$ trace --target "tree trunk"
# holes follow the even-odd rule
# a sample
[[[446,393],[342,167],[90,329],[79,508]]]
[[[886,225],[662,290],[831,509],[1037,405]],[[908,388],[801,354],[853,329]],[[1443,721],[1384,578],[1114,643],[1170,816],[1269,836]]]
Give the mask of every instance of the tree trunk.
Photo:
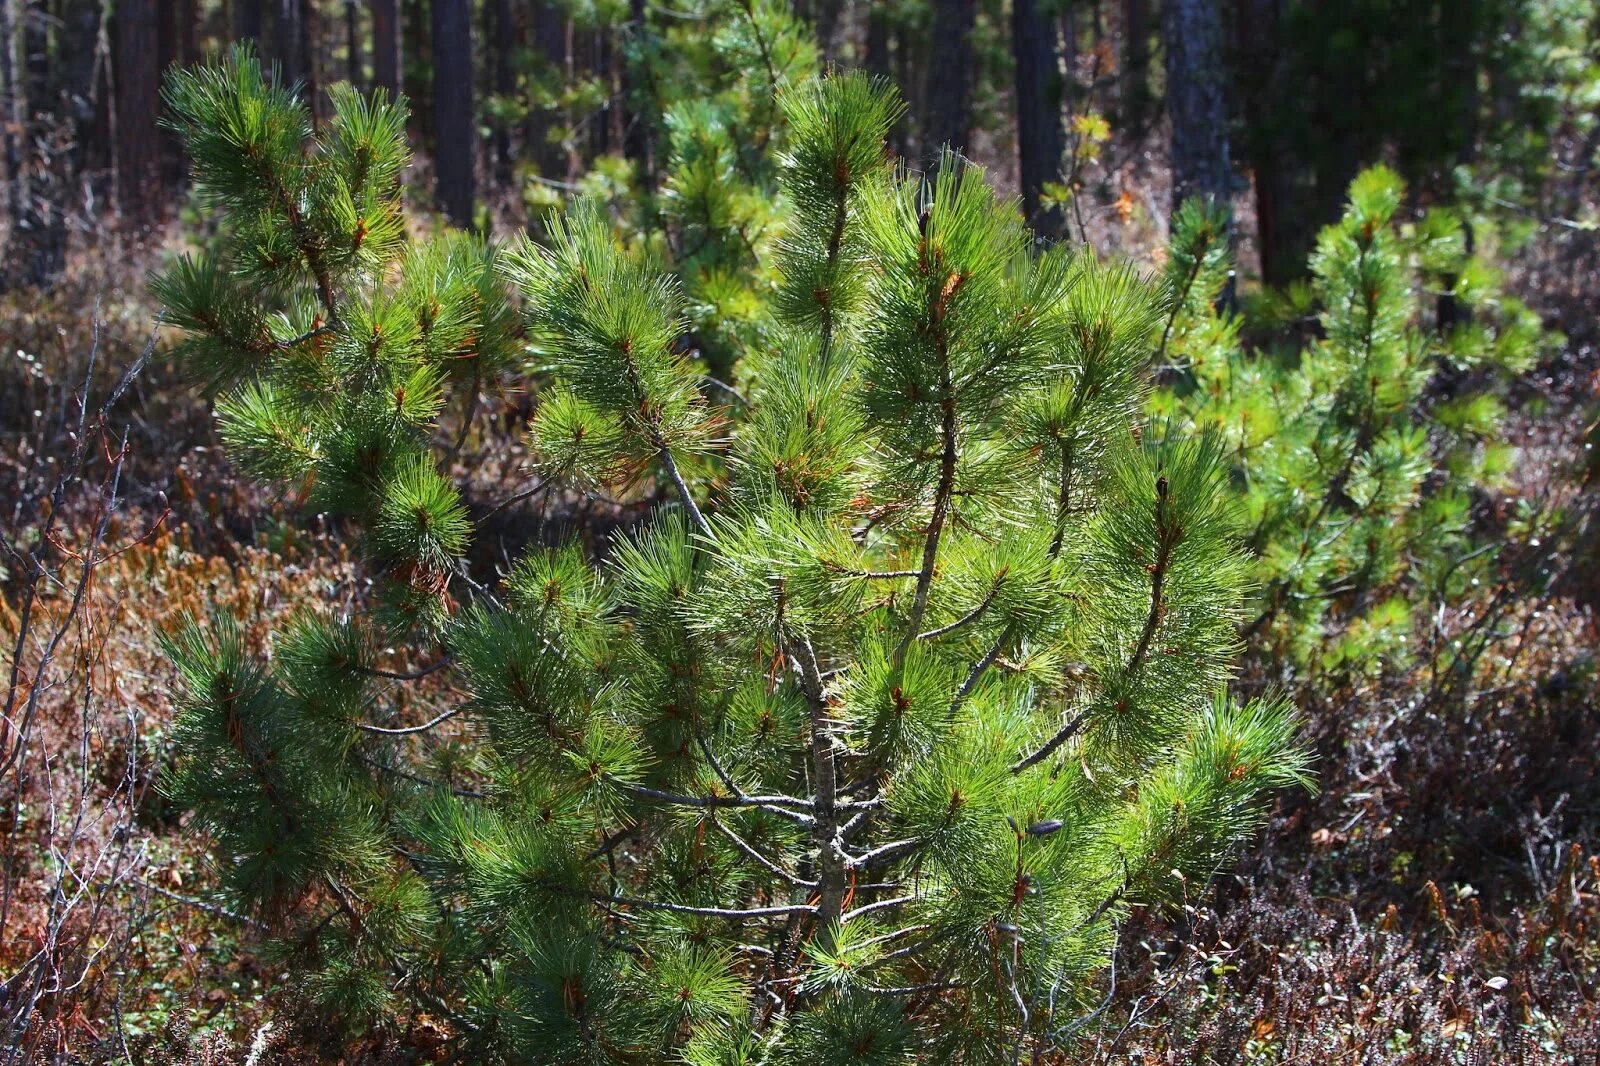
[[[1077,14],[1074,0],[1066,0],[1060,16],[1060,38],[1062,46],[1062,64],[1065,75],[1063,92],[1064,104],[1069,112],[1075,112],[1078,83],[1077,78],[1079,36]]]
[[[1128,127],[1135,132],[1142,132],[1147,113],[1149,100],[1149,17],[1148,0],[1123,0],[1124,69],[1123,74],[1123,109]]]
[[[1060,102],[1062,83],[1056,28],[1051,18],[1040,16],[1038,0],[1013,0],[1012,19],[1019,170],[1024,215],[1040,237],[1059,237],[1065,220],[1059,207],[1041,208],[1043,185],[1057,179],[1065,144]]]
[[[636,166],[646,189],[652,191],[656,188],[655,153],[652,132],[656,108],[648,81],[642,77],[643,61],[636,60],[624,62],[624,100],[626,116],[624,153]],[[636,52],[643,52],[650,30],[645,0],[630,0],[630,23]]]
[[[359,9],[358,0],[345,0],[345,25],[347,72],[347,80],[353,87],[360,87],[364,82],[364,67],[359,20]]]
[[[397,0],[370,0],[373,38],[373,83],[375,87],[386,89],[392,101],[401,93],[401,50],[400,23]]]
[[[870,74],[876,77],[888,78],[890,73],[890,32],[889,14],[882,4],[873,3],[869,5],[866,28],[863,65]]]
[[[605,85],[609,83],[610,73],[607,30],[598,27],[585,31],[583,37],[587,59],[586,74],[596,84]],[[606,102],[601,103],[599,111],[586,125],[590,133],[590,158],[594,159],[609,153],[611,149],[612,113],[610,102],[612,94],[608,93]]]
[[[70,3],[50,12],[44,0],[35,0],[34,14],[19,0],[16,6],[22,13],[22,67],[28,74],[22,98],[22,174],[10,171],[19,209],[11,213],[11,246],[5,250],[5,270],[29,285],[50,285],[67,265],[67,192],[73,184],[78,127],[72,95],[75,71],[68,49],[72,31]],[[57,43],[51,48],[51,34]]]
[[[1269,285],[1280,286],[1297,276],[1300,270],[1292,227],[1285,224],[1284,212],[1293,203],[1294,175],[1299,164],[1275,127],[1271,115],[1278,105],[1282,88],[1282,64],[1279,38],[1280,0],[1242,0],[1237,10],[1236,46],[1241,59],[1236,83],[1240,88],[1246,138],[1243,145],[1252,172],[1256,226],[1255,242],[1261,279]]]
[[[280,66],[286,84],[300,84],[300,96],[309,106],[315,119],[319,122],[326,118],[326,104],[320,92],[316,58],[312,43],[319,39],[315,25],[315,0],[278,0],[273,34],[274,58]]]
[[[824,69],[835,61],[838,49],[838,31],[842,0],[818,0],[814,8],[815,32]]]
[[[532,46],[540,58],[540,67],[536,83],[542,86],[559,86],[566,82],[568,59],[568,30],[566,18],[559,5],[549,2],[533,4],[531,26]],[[549,97],[530,99],[527,133],[529,149],[540,176],[561,181],[567,176],[568,163],[561,147],[551,139],[560,118]]]
[[[303,38],[303,15],[302,0],[278,0],[275,12],[272,58],[278,63],[286,83],[291,85],[305,78],[305,59],[301,46]]]
[[[21,57],[25,78],[24,95],[30,117],[55,109],[51,81],[51,53],[49,37],[49,28],[55,20],[46,0],[20,0],[16,7],[23,15],[21,29]],[[28,9],[31,5],[35,10],[30,14]]]
[[[20,0],[0,0],[0,142],[4,150],[8,216],[13,221],[13,232],[9,244],[15,245],[21,242],[31,198],[23,160],[26,105],[19,80],[19,51],[20,35],[18,31]]]
[[[181,3],[160,3],[157,30],[158,51],[157,64],[159,70],[164,71],[180,61],[177,24],[181,14]]]
[[[163,72],[181,63],[180,21],[184,14],[182,0],[176,2],[158,3],[159,19],[157,30],[158,51],[156,62],[157,72]],[[185,155],[177,138],[172,136],[169,131],[160,130],[152,134],[156,139],[162,167],[161,183],[163,188],[179,188],[183,185]]]
[[[896,81],[908,105],[908,111],[921,96],[919,83],[916,79],[917,71],[912,59],[911,37],[914,31],[902,22],[893,25],[894,46],[892,50]],[[909,161],[912,157],[913,146],[920,150],[926,134],[919,121],[914,128],[915,117],[908,112],[895,126],[891,134],[891,148],[898,157]]]
[[[437,198],[441,209],[453,224],[468,229],[473,223],[474,183],[474,151],[472,29],[470,0],[432,0],[435,153],[434,160]]]
[[[516,94],[516,77],[512,62],[513,55],[521,46],[512,0],[487,0],[483,9],[491,69],[490,86],[493,93],[504,100]],[[510,184],[513,161],[509,123],[502,118],[494,121],[491,138],[495,178],[501,185]]]
[[[263,24],[262,0],[231,0],[232,36],[239,41],[250,41],[260,43]]]
[[[1193,196],[1207,197],[1225,206],[1231,198],[1231,171],[1224,87],[1225,72],[1218,0],[1167,0],[1163,5],[1163,36],[1166,54],[1167,106],[1172,126],[1173,207]]]
[[[322,65],[319,45],[324,39],[319,23],[320,17],[317,0],[300,0],[300,52],[304,69],[303,77],[306,85],[306,99],[318,124],[325,122],[332,116],[327,96],[323,91],[325,72]]]
[[[60,9],[59,54],[56,63],[57,86],[63,115],[70,117],[76,140],[66,172],[70,180],[90,169],[105,170],[111,155],[106,128],[104,74],[97,59],[102,15],[102,0],[65,0]]]
[[[434,72],[429,62],[425,62],[433,53],[431,38],[431,19],[424,4],[409,0],[398,5],[402,43],[400,47],[401,60],[411,56],[410,62],[403,62],[399,69],[400,83],[415,108],[413,116],[416,132],[422,143],[430,145],[434,143],[434,108],[422,104],[433,99]]]
[[[116,13],[115,146],[117,204],[122,217],[137,224],[153,222],[159,215],[162,187],[157,123],[160,115],[159,21],[160,0],[120,0]]]
[[[976,21],[977,0],[933,0],[932,42],[925,108],[926,121],[923,138],[923,154],[931,158],[946,143],[957,151],[965,150],[969,137],[969,109],[973,67],[970,37]]]
[[[200,20],[196,0],[181,0],[178,4],[178,51],[181,62],[186,66],[193,65],[201,59],[199,43]]]
[[[609,152],[626,151],[626,109],[624,105],[624,80],[622,43],[614,29],[608,27],[599,31],[602,69],[610,90],[606,106]]]

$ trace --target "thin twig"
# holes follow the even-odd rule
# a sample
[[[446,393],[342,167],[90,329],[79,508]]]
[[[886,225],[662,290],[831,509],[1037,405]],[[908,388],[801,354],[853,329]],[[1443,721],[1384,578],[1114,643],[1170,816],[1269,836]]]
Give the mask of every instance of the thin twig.
[[[458,715],[465,710],[467,705],[463,703],[442,713],[426,722],[415,726],[392,728],[377,726],[359,722],[355,723],[357,728],[370,733],[384,735],[409,735],[427,731]]]

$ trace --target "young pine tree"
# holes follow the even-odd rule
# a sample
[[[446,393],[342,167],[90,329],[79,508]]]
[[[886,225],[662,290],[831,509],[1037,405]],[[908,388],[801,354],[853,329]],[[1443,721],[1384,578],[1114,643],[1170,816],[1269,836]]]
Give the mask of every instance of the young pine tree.
[[[1231,273],[1224,216],[1200,201],[1189,201],[1177,214],[1163,283],[1166,311],[1157,339],[1157,372],[1167,385],[1155,395],[1154,411],[1189,432],[1214,432],[1224,440],[1235,483],[1241,485],[1248,547],[1256,557],[1260,589],[1247,631],[1314,672],[1359,676],[1405,660],[1414,612],[1459,596],[1492,560],[1471,536],[1471,512],[1479,490],[1505,471],[1510,450],[1496,439],[1503,412],[1500,394],[1513,375],[1531,365],[1543,336],[1535,314],[1500,291],[1492,266],[1470,254],[1460,219],[1437,208],[1406,227],[1395,220],[1404,189],[1394,172],[1377,166],[1353,180],[1345,217],[1321,232],[1311,264],[1312,281],[1250,305],[1242,316],[1217,309],[1215,302]],[[1260,337],[1259,346],[1241,342],[1243,331]]]
[[[175,268],[157,287],[187,337],[179,356],[213,388],[230,452],[258,475],[349,521],[385,591],[375,609],[347,617],[312,605],[256,659],[226,617],[189,623],[169,639],[182,684],[168,787],[210,836],[232,902],[262,915],[312,1007],[351,1026],[399,1025],[421,1013],[443,1021],[463,1061],[544,1063],[1016,1063],[1044,1053],[1085,1012],[1127,909],[1188,899],[1261,813],[1270,790],[1307,780],[1290,713],[1271,699],[1239,707],[1225,697],[1245,576],[1216,445],[1137,427],[1153,300],[1134,274],[1058,249],[1036,257],[1017,210],[954,158],[927,179],[889,172],[882,142],[898,107],[882,85],[848,74],[785,89],[784,221],[767,347],[753,354],[747,402],[718,408],[684,347],[680,284],[621,242],[605,214],[580,204],[552,224],[549,242],[506,249],[405,242],[393,178],[401,159],[398,108],[341,94],[335,121],[313,138],[301,109],[239,53],[224,67],[174,75],[168,97],[202,183],[234,223],[224,256]],[[521,294],[528,350],[554,371],[529,431],[540,479],[660,489],[660,513],[601,562],[574,546],[528,554],[491,593],[459,566],[472,524],[428,434],[436,412],[474,379],[460,365],[516,362],[501,277]],[[431,695],[423,715],[404,710],[415,686]],[[380,647],[429,665],[408,670]]]
[[[712,375],[731,380],[736,362],[765,341],[766,309],[778,280],[773,273],[772,245],[781,234],[784,209],[774,165],[786,135],[784,112],[777,101],[782,84],[799,84],[818,72],[817,50],[810,34],[786,4],[773,0],[728,0],[704,7],[702,21],[671,20],[657,48],[639,61],[646,66],[640,78],[655,89],[654,107],[661,111],[669,162],[659,192],[644,198],[644,228],[654,235],[684,287],[686,318],[697,348]]]

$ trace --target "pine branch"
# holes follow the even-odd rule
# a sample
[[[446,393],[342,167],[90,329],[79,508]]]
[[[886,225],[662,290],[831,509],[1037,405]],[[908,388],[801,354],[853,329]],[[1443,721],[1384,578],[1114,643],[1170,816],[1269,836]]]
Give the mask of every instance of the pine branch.
[[[936,323],[941,395],[941,433],[940,476],[936,487],[932,514],[925,539],[922,559],[905,636],[895,653],[895,662],[903,662],[906,653],[921,627],[934,575],[939,544],[954,489],[957,463],[956,410],[951,380],[948,341],[943,328],[943,315],[937,312],[934,317]],[[951,279],[959,279],[959,275],[952,274]],[[945,289],[953,291],[948,282]],[[949,298],[941,295],[941,302]]]
[[[695,501],[692,493],[677,465],[665,436],[660,410],[646,393],[631,351],[624,347],[621,353],[626,375],[639,410],[648,411],[647,427],[649,440],[678,494],[680,501],[700,535],[708,541],[715,540],[715,532]]]
[[[760,133],[757,148],[758,152],[765,149],[770,133],[771,125],[770,116],[775,109],[778,89],[778,77],[769,46],[753,6],[752,0],[738,0],[751,28],[766,72],[768,84],[768,120],[760,124]]]
[[[334,325],[324,324],[292,338],[281,340],[275,342],[277,347],[284,350],[291,350],[311,341],[338,332],[338,327]]]
[[[873,994],[894,997],[908,997],[932,992],[952,990],[969,987],[969,983],[962,981],[940,981],[915,985],[886,987],[873,985],[864,986],[867,991]]]
[[[759,808],[801,825],[809,826],[813,824],[813,818],[790,807],[809,809],[810,805],[804,801],[785,796],[699,796],[668,792],[610,778],[613,784],[631,793],[663,804],[702,809],[749,807]]]
[[[1043,745],[1032,753],[1011,766],[1010,773],[1016,775],[1047,758],[1063,744],[1077,734],[1089,717],[1087,709],[1075,716]]]
[[[999,591],[1001,579],[997,579],[990,591],[976,607],[966,614],[944,626],[919,634],[917,640],[929,640],[948,634],[978,620],[992,604]]]
[[[1205,249],[1212,237],[1207,233],[1206,242],[1194,256],[1192,265],[1187,273],[1181,290],[1173,300],[1154,359],[1158,366],[1162,364],[1173,329],[1179,315],[1188,302],[1189,295],[1202,269]]]
[[[1126,676],[1133,677],[1140,670],[1164,614],[1164,586],[1173,550],[1182,532],[1171,526],[1167,479],[1162,475],[1156,482],[1157,501],[1155,505],[1157,537],[1157,551],[1151,574],[1151,603],[1138,644],[1124,672]]]
[[[809,904],[795,904],[748,908],[728,908],[695,906],[586,891],[577,891],[558,886],[545,885],[546,889],[566,894],[576,894],[608,906],[620,906],[690,915],[738,919],[746,919],[816,913],[817,908]]]
[[[890,861],[921,847],[924,841],[913,838],[894,841],[874,848],[860,855],[849,858],[849,865],[853,868],[870,866]]]
[[[1014,636],[1014,626],[1008,626],[997,638],[981,658],[974,663],[952,701],[949,714],[952,718],[976,688],[982,677],[998,658],[1006,645]]]
[[[918,569],[885,571],[873,571],[849,568],[841,566],[830,560],[824,559],[820,561],[824,567],[834,572],[848,576],[874,580],[898,580],[919,577],[922,571]]]
[[[836,740],[815,652],[809,640],[803,637],[791,643],[801,674],[809,708],[810,747],[815,795],[813,834],[818,850],[820,897],[818,915],[825,929],[838,920],[847,889],[847,865],[839,840],[838,782]]]
[[[838,923],[842,925],[858,918],[884,910],[903,905],[918,902],[922,897],[915,894],[901,896],[872,902],[845,912],[839,916]]]
[[[480,800],[487,798],[485,793],[475,790],[459,788],[400,768],[386,765],[356,750],[354,755],[360,762],[380,772],[431,788],[447,788],[452,794],[461,798]]]
[[[659,415],[657,415],[656,436],[659,442],[659,457],[669,477],[676,489],[681,502],[698,532],[708,540],[714,540],[715,534],[710,524],[701,511],[694,499],[690,489],[678,468],[670,449],[660,437]]]
[[[1063,448],[1058,479],[1057,506],[1055,530],[1048,554],[1053,558],[1058,557],[1063,546],[1070,509],[1071,493],[1074,469],[1075,445],[1070,444]]]
[[[529,488],[513,495],[489,508],[481,517],[480,521],[518,503],[539,495],[545,491],[557,479],[550,477]]]
[[[733,830],[713,815],[710,819],[711,824],[717,829],[743,854],[762,868],[788,883],[798,887],[813,888],[817,887],[817,882],[799,878],[763,855]]]
[[[455,717],[467,709],[468,704],[462,703],[419,725],[414,726],[393,728],[377,726],[360,722],[354,723],[357,728],[368,733],[396,736],[409,735],[426,732]]]

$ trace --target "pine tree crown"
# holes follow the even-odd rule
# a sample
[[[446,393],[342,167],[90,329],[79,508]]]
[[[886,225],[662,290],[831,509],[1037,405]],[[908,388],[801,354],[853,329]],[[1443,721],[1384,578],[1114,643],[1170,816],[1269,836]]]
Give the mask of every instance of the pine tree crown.
[[[1272,789],[1309,782],[1293,714],[1276,698],[1239,705],[1225,696],[1248,581],[1221,439],[1143,422],[1144,362],[1161,303],[1132,271],[1062,249],[1035,254],[1014,205],[997,197],[980,169],[948,155],[926,176],[892,168],[881,145],[901,106],[887,88],[856,74],[783,85],[775,100],[788,124],[776,160],[784,224],[758,334],[772,341],[735,367],[749,391],[737,404],[706,382],[683,287],[597,205],[581,205],[503,251],[459,235],[364,246],[368,219],[400,219],[393,104],[345,104],[320,131],[245,51],[218,68],[173,77],[168,96],[229,227],[217,254],[178,264],[155,283],[184,337],[176,357],[212,389],[230,456],[355,530],[382,592],[355,618],[308,611],[258,659],[226,617],[186,625],[169,639],[181,701],[169,791],[211,836],[230,891],[267,917],[316,1008],[351,1025],[389,1024],[423,1010],[446,1019],[463,1055],[483,1061],[769,1063],[1003,1061],[1011,1048],[1044,1051],[1087,1006],[1127,909],[1183,901],[1262,817]],[[450,411],[470,420],[477,391],[528,365],[549,370],[528,435],[539,483],[655,494],[658,513],[595,560],[576,545],[529,552],[491,593],[464,564],[481,508],[455,484],[437,433]],[[444,704],[421,724],[402,712],[411,685]],[[251,289],[270,247],[275,286]],[[265,162],[241,168],[239,145],[252,145]]]

